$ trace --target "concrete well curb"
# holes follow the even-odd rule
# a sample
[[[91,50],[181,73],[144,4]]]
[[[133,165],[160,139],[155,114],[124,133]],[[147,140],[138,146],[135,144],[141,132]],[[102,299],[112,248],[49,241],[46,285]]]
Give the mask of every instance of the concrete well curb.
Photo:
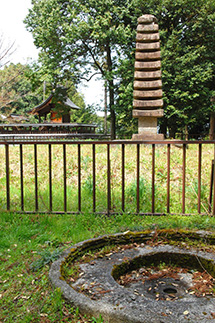
[[[69,261],[71,263],[88,251],[98,249],[108,245],[115,245],[130,244],[135,242],[145,244],[148,240],[152,240],[158,234],[161,240],[165,238],[174,241],[178,241],[187,238],[196,241],[200,240],[213,245],[215,244],[215,235],[210,232],[200,231],[190,232],[192,231],[158,230],[160,231],[132,232],[128,232],[104,236],[84,241],[76,244],[64,252],[60,259],[59,259],[52,264],[49,275],[52,285],[56,288],[60,288],[64,297],[73,304],[71,305],[79,308],[82,313],[92,315],[96,317],[102,315],[104,322],[119,323],[153,323],[164,322],[162,323],[173,322],[177,323],[186,322],[211,322],[212,317],[210,317],[215,311],[215,298],[199,298],[193,297],[178,301],[171,302],[161,301],[157,302],[154,300],[145,298],[140,301],[137,296],[135,301],[127,290],[126,292],[121,285],[120,287],[111,275],[114,265],[118,265],[124,261],[120,254],[116,254],[109,263],[104,259],[102,266],[100,262],[92,267],[94,271],[97,265],[101,267],[97,278],[111,287],[111,293],[105,298],[98,300],[93,300],[89,297],[83,294],[78,292],[67,283],[62,277],[62,270],[64,264]],[[174,246],[166,245],[149,248],[146,245],[141,248],[130,251],[123,256],[136,257],[165,252],[170,253],[186,254],[190,255],[211,261],[215,269],[215,253],[190,250],[184,250]],[[125,301],[122,305],[111,303],[108,298],[111,294],[115,294],[118,292],[122,298],[124,292]]]

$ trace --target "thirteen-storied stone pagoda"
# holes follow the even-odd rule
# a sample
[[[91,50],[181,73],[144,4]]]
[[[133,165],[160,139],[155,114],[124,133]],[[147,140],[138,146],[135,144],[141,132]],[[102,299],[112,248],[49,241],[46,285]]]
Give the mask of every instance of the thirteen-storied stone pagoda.
[[[134,134],[132,138],[134,140],[163,140],[163,135],[157,133],[157,118],[162,117],[163,115],[163,109],[161,71],[160,42],[157,20],[153,15],[143,15],[138,20],[136,40],[135,68],[134,83],[133,117],[138,118],[138,134]]]

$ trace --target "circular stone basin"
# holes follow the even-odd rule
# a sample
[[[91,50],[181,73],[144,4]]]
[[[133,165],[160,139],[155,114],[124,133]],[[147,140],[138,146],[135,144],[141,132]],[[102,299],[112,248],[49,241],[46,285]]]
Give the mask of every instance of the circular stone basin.
[[[191,254],[179,252],[173,252],[178,249],[168,247],[168,251],[164,252],[167,248],[163,247],[158,249],[153,248],[153,252],[146,255],[143,248],[139,250],[144,254],[140,256],[115,266],[112,272],[112,275],[120,285],[124,286],[127,290],[132,292],[136,295],[142,296],[146,298],[152,298],[159,302],[161,300],[166,301],[175,301],[184,298],[188,299],[191,295],[206,296],[213,296],[212,287],[213,289],[213,279],[209,273],[205,272],[202,275],[203,268],[211,270],[211,261],[196,255],[197,254]],[[204,284],[198,287],[199,279],[204,280]],[[132,268],[136,270],[131,271]]]
[[[192,278],[192,271],[196,270],[208,272],[211,276],[215,277],[215,253],[183,249],[169,245],[150,246],[145,243],[153,238],[153,233],[135,233],[127,232],[127,233],[101,237],[79,243],[66,251],[64,255],[52,265],[50,272],[50,278],[53,285],[60,288],[65,298],[71,302],[73,306],[77,306],[82,313],[89,314],[97,317],[101,314],[105,322],[119,322],[123,323],[130,322],[137,323],[169,322],[174,323],[189,322],[211,322],[215,316],[215,298],[209,294],[199,298],[193,293],[187,292],[193,283]],[[80,271],[77,279],[69,284],[66,281],[66,273],[73,268],[74,262],[90,250],[97,250],[107,245],[122,245],[130,243],[130,248],[122,248],[109,253],[100,258],[97,258],[85,263],[80,263]],[[144,282],[133,277],[131,283],[124,287],[118,283],[124,275],[139,275],[148,269],[163,263],[187,269],[189,272],[182,272],[175,276],[173,275],[161,277],[154,272],[153,280],[145,275]],[[200,232],[196,232],[191,235],[194,240],[203,239],[213,244],[215,240],[212,234]],[[171,240],[179,240],[180,234],[174,231]],[[162,231],[159,235],[162,240]],[[183,231],[183,240],[186,235]]]

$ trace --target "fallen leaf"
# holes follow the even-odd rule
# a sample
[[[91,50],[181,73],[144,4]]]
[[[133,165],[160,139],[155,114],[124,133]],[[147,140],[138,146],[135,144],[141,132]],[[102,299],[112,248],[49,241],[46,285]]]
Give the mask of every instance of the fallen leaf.
[[[166,313],[162,312],[161,315],[164,316],[168,316]]]

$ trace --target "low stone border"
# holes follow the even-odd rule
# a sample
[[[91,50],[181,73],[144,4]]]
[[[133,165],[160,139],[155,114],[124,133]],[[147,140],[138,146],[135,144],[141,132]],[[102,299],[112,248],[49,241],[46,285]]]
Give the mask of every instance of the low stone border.
[[[205,297],[198,298],[192,294],[188,297],[184,297],[176,301],[157,301],[149,297],[142,297],[135,295],[130,291],[119,285],[114,279],[112,274],[114,266],[122,264],[124,258],[134,259],[136,257],[142,257],[159,253],[179,254],[192,256],[203,259],[212,264],[210,270],[214,277],[215,271],[215,253],[190,250],[185,250],[174,246],[166,245],[154,247],[150,247],[144,244],[149,240],[152,240],[158,237],[174,241],[182,241],[186,238],[193,240],[200,240],[213,245],[215,244],[215,235],[211,233],[202,231],[195,232],[167,230],[162,230],[154,232],[128,232],[105,236],[81,242],[75,245],[64,253],[61,258],[54,262],[51,267],[49,275],[52,283],[56,288],[60,288],[65,298],[75,306],[79,308],[82,313],[93,315],[97,317],[101,314],[105,322],[118,323],[139,323],[148,322],[153,323],[164,322],[178,323],[185,322],[212,322],[215,314],[215,298]],[[80,265],[85,274],[80,278],[89,284],[93,282],[99,283],[102,288],[109,291],[99,300],[93,300],[83,294],[78,292],[63,280],[63,265],[68,262],[72,264],[74,261],[88,251],[98,249],[108,245],[115,245],[130,244],[135,242],[143,244],[139,247],[121,252],[115,253],[109,257],[98,259],[91,264],[86,264]]]

